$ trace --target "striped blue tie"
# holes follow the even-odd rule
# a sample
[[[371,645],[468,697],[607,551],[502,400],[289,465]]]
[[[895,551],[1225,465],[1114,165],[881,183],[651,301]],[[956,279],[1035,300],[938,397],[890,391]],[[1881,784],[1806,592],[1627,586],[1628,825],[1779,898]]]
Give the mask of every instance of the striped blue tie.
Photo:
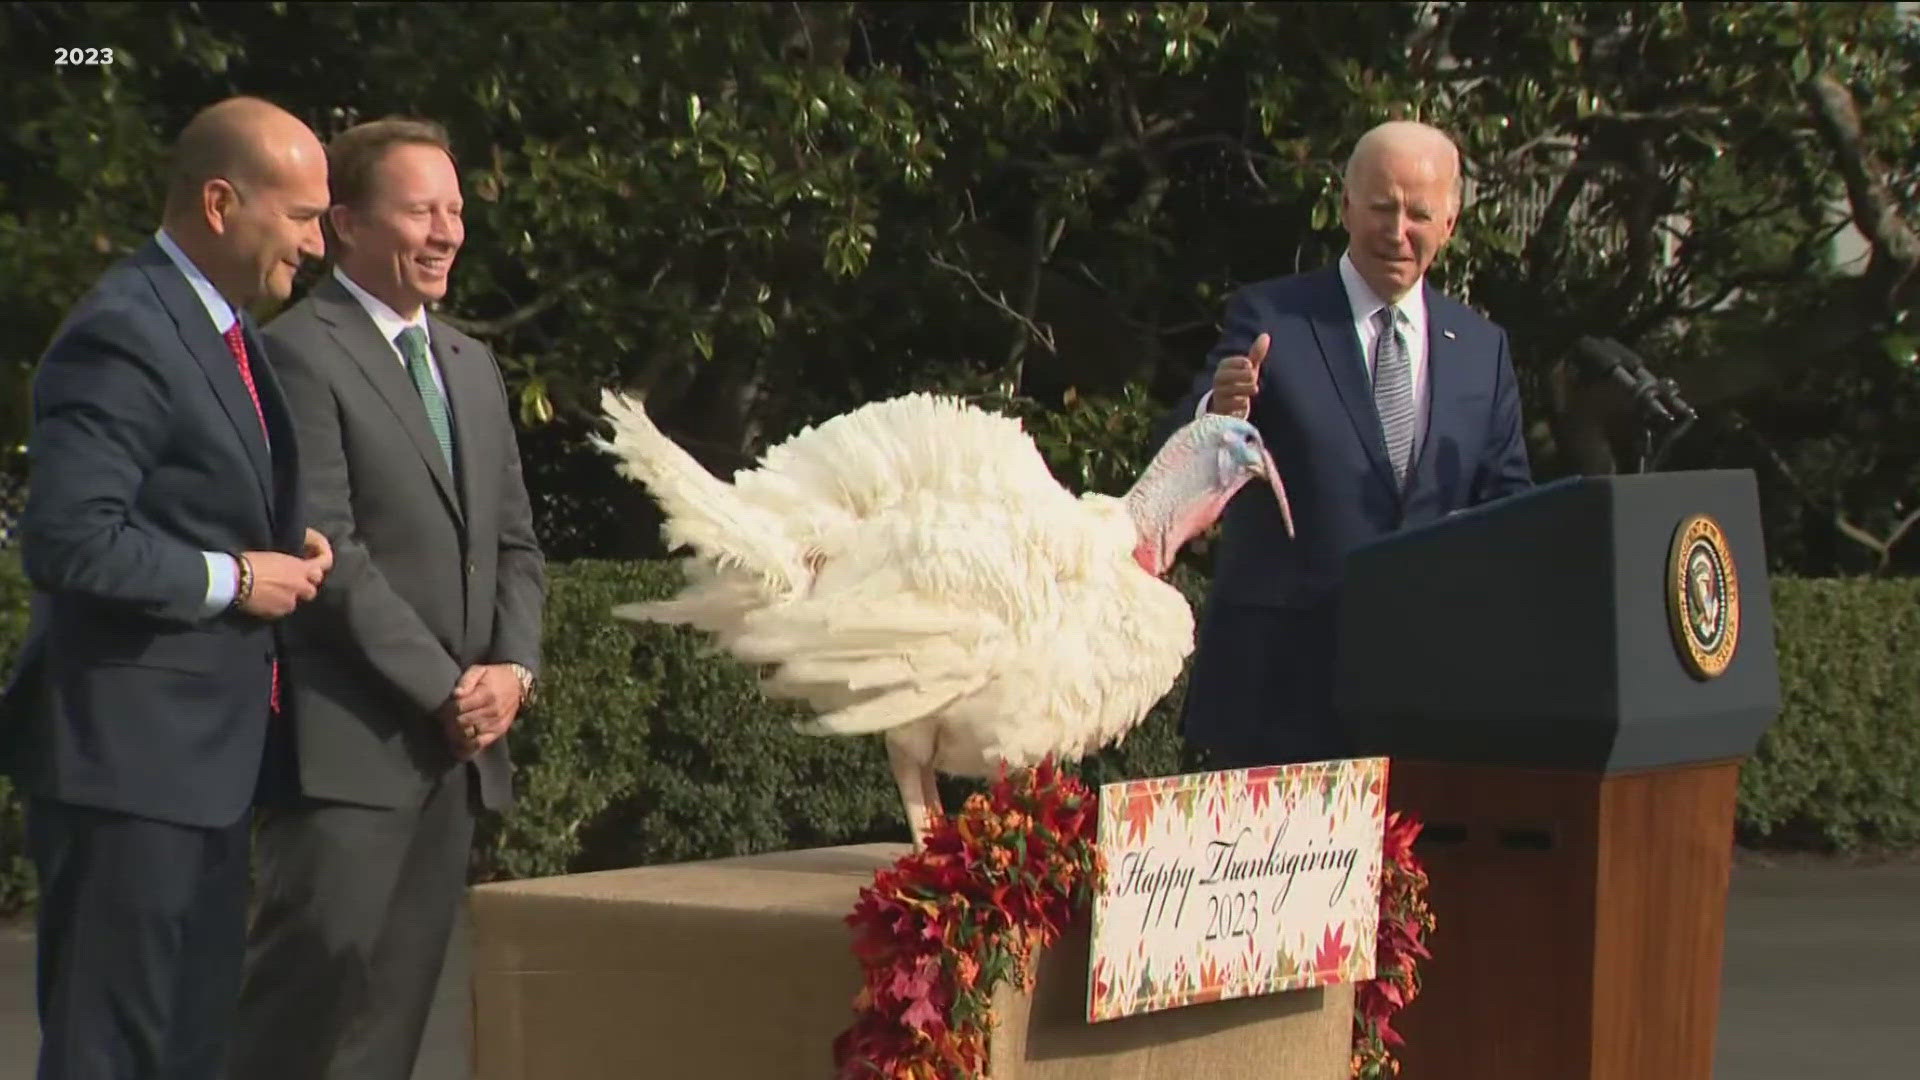
[[[1374,369],[1374,397],[1396,482],[1404,485],[1412,449],[1415,410],[1410,359],[1401,332],[1397,309],[1390,306],[1375,313],[1374,320],[1378,328]]]

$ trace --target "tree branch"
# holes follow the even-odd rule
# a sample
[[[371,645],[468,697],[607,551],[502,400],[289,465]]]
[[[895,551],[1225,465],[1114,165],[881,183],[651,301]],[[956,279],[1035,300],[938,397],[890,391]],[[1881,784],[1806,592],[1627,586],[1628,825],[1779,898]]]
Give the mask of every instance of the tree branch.
[[[1712,313],[1737,292],[1761,286],[1785,286],[1804,281],[1810,269],[1819,262],[1832,239],[1848,223],[1839,220],[1800,238],[1786,258],[1774,265],[1727,276],[1707,299],[1690,301],[1686,299],[1697,281],[1696,268],[1703,260],[1696,254],[1704,231],[1697,228],[1683,238],[1671,272],[1664,277],[1663,299],[1628,322],[1621,335],[1624,340],[1634,340],[1670,319],[1695,317]],[[1717,221],[1713,227],[1715,233],[1724,231],[1723,225]]]
[[[1451,52],[1451,35],[1455,21],[1453,17],[1455,10],[1453,5],[1433,2],[1422,2],[1414,5],[1413,27],[1403,44],[1403,51],[1410,59],[1410,67],[1424,75],[1433,71],[1447,71],[1458,65]]]
[[[1571,163],[1558,182],[1542,212],[1539,224],[1528,239],[1524,252],[1524,259],[1532,277],[1537,280],[1549,275],[1563,248],[1572,209],[1587,184],[1590,172],[1584,165],[1585,153]]]
[[[497,318],[484,320],[468,319],[437,311],[435,316],[451,327],[476,338],[485,339],[501,336],[542,314],[557,304],[576,288],[594,275],[595,271],[588,271],[574,275],[556,287],[526,304]]]
[[[1652,274],[1658,251],[1658,223],[1667,206],[1670,192],[1651,141],[1644,138],[1635,141],[1631,151],[1634,187],[1632,203],[1627,207],[1622,224],[1626,232],[1626,270],[1613,289],[1607,305],[1612,309],[1606,322],[1616,324],[1625,322],[1633,309],[1635,299]]]
[[[1278,156],[1255,151],[1242,140],[1224,134],[1209,133],[1189,136],[1169,141],[1158,149],[1162,155],[1173,155],[1185,150],[1205,146],[1216,146],[1226,149],[1244,165],[1249,178],[1254,184],[1263,190],[1270,190],[1269,182],[1261,175],[1256,161],[1276,162],[1280,160]]]
[[[1837,168],[1845,183],[1855,224],[1873,250],[1867,275],[1886,286],[1890,298],[1920,269],[1920,238],[1901,216],[1900,207],[1885,182],[1885,169],[1866,144],[1856,102],[1850,90],[1829,72],[1812,75],[1802,87],[1818,131],[1835,155]]]
[[[1745,416],[1740,410],[1730,407],[1722,410],[1731,425],[1747,435],[1776,468],[1802,502],[1810,506],[1819,507],[1823,500],[1816,496],[1784,458]]]
[[[1877,557],[1875,574],[1885,574],[1891,563],[1893,549],[1920,519],[1920,509],[1915,510],[1902,519],[1886,537],[1877,537],[1850,521],[1838,507],[1836,499],[1836,508],[1833,515],[1834,525],[1843,535],[1874,552]]]
[[[1109,295],[1113,294],[1114,290],[1099,278],[1083,261],[1076,260],[1069,264],[1073,270],[1083,279],[1098,290]]]
[[[1179,323],[1169,326],[1156,327],[1154,332],[1161,336],[1166,337],[1176,336],[1203,329],[1212,329],[1218,326],[1218,321],[1210,318],[1202,318]]]
[[[1915,525],[1920,523],[1920,508],[1917,508],[1904,517],[1889,534],[1886,541],[1888,549],[1898,544]]]
[[[1537,135],[1502,155],[1502,163],[1506,165],[1515,164],[1536,149],[1544,149],[1564,151],[1578,150],[1581,144],[1578,139],[1557,130],[1550,130]]]
[[[1889,552],[1887,543],[1853,524],[1837,507],[1832,516],[1833,524],[1841,534],[1874,552],[1878,557],[1879,567],[1883,568],[1888,561]]]
[[[1159,117],[1144,123],[1137,134],[1117,134],[1105,140],[1099,148],[1090,154],[1056,154],[1050,160],[1013,159],[1012,164],[1035,173],[1062,171],[1063,164],[1070,169],[1081,169],[1104,165],[1129,152],[1143,150],[1146,144],[1167,134],[1193,117],[1189,110],[1174,115]]]
[[[1035,327],[1034,315],[1037,309],[1042,274],[1046,262],[1058,240],[1065,223],[1064,216],[1049,230],[1047,223],[1049,216],[1043,203],[1037,203],[1033,208],[1026,283],[1018,320],[1023,328]],[[1010,344],[1008,354],[1002,369],[1002,383],[1005,394],[1010,398],[1018,394],[1024,382],[1022,358],[1030,342],[1035,336],[1023,329]],[[1050,326],[1043,340],[1050,354],[1056,351]]]
[[[1875,553],[1878,559],[1875,573],[1884,573],[1891,562],[1892,549],[1920,522],[1920,507],[1908,513],[1885,538],[1875,536],[1849,519],[1837,494],[1830,497],[1817,497],[1779,453],[1737,409],[1728,408],[1723,412],[1734,427],[1744,432],[1769,460],[1803,504],[1811,508],[1828,510],[1832,524],[1839,533]]]
[[[1036,323],[1030,316],[1015,309],[1001,295],[987,289],[973,272],[947,261],[936,255],[929,254],[928,258],[931,263],[960,277],[968,283],[979,297],[1017,322],[1050,353],[1056,352],[1056,346],[1051,328]]]
[[[1727,114],[1723,107],[1701,104],[1677,105],[1668,109],[1644,111],[1627,110],[1596,114],[1595,119],[1616,121],[1625,124],[1664,124],[1690,120],[1721,119]]]

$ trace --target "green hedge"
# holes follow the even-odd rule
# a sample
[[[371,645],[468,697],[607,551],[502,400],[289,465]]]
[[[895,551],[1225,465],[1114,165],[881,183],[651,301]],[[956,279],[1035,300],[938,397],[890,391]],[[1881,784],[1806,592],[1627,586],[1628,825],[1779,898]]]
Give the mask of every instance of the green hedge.
[[[31,904],[34,894],[34,876],[25,852],[24,817],[21,803],[15,796],[10,780],[0,775],[0,914],[18,912]],[[11,679],[15,658],[25,637],[30,592],[16,556],[9,552],[0,552],[0,689]]]
[[[1920,841],[1920,579],[1775,579],[1773,587],[1782,693],[1782,714],[1742,773],[1739,812],[1742,831],[1751,838],[1773,836],[1848,848],[1865,841],[1905,844]]]
[[[608,616],[614,604],[666,595],[677,582],[677,570],[659,563],[579,562],[554,566],[548,617],[548,672],[539,706],[529,711],[514,734],[520,801],[512,813],[486,823],[475,853],[475,879],[521,877],[906,836],[878,738],[824,739],[797,735],[786,722],[800,714],[762,701],[747,670],[712,655],[697,635],[681,630],[630,627]],[[1788,837],[1844,848],[1866,841],[1920,842],[1920,582],[1908,580],[1777,580],[1773,580],[1784,691],[1783,714],[1742,776],[1739,822],[1747,838]],[[1093,782],[1195,768],[1174,733],[1173,710],[1184,690],[1179,685],[1123,746],[1087,763],[1082,772]],[[22,855],[19,805],[0,779],[0,910],[17,911],[32,901],[32,876]],[[9,671],[25,624],[25,590],[16,561],[0,558],[0,671]],[[1203,582],[1182,570],[1178,584],[1197,601]]]

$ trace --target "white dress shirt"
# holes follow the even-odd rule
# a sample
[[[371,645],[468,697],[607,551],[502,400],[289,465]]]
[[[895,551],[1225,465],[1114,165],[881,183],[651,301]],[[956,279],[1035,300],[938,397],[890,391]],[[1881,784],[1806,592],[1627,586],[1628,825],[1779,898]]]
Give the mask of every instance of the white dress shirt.
[[[154,238],[168,258],[182,274],[204,306],[216,330],[223,338],[238,318],[232,307],[210,281],[162,228],[154,234]],[[238,586],[238,565],[230,554],[220,552],[202,552],[207,571],[208,586],[201,614],[211,617],[229,608]]]
[[[407,362],[396,341],[401,332],[410,327],[416,327],[422,331],[424,344],[427,348],[427,364],[436,386],[445,395],[445,388],[441,373],[431,350],[431,333],[423,308],[417,310],[411,319],[403,318],[389,305],[357,284],[336,266],[333,271],[335,277],[359,303],[372,320],[404,371]]]
[[[1429,364],[1428,315],[1424,298],[1424,279],[1420,279],[1396,305],[1411,371],[1415,407],[1414,434],[1410,460],[1416,460],[1425,437],[1429,405],[1427,389]],[[1379,330],[1373,318],[1386,304],[1362,278],[1347,252],[1343,253],[1337,267],[1349,304],[1362,358],[1363,374],[1371,386],[1376,356],[1375,347]],[[1201,398],[1196,411],[1196,418],[1207,412],[1211,397],[1210,389]]]
[[[205,307],[217,331],[224,337],[237,319],[237,315],[229,303],[208,279],[162,228],[155,233],[155,239],[169,258],[185,277]]]

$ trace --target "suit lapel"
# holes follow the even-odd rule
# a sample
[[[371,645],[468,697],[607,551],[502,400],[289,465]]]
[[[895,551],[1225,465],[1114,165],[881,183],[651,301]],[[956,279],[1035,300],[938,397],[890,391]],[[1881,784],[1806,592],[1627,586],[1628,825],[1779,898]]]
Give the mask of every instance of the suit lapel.
[[[1379,479],[1391,489],[1398,490],[1393,480],[1381,425],[1354,325],[1351,307],[1336,266],[1321,272],[1316,291],[1319,295],[1311,321],[1312,328],[1331,379]]]
[[[1409,471],[1409,488],[1413,487],[1430,456],[1430,451],[1443,418],[1442,409],[1454,391],[1454,379],[1458,372],[1458,340],[1436,301],[1436,294],[1432,286],[1424,283],[1427,316],[1427,404],[1424,428],[1420,436],[1418,456]]]
[[[428,468],[444,501],[456,520],[463,520],[461,505],[438,444],[433,435],[420,396],[393,348],[382,338],[371,317],[337,280],[329,274],[312,289],[316,315],[328,325],[336,342],[380,394]]]
[[[476,486],[486,456],[480,453],[479,438],[486,425],[480,421],[488,388],[481,380],[485,370],[474,350],[454,339],[444,326],[434,321],[431,327],[430,348],[441,373],[447,396],[453,431],[454,454],[458,467],[462,506],[475,506]]]
[[[273,502],[272,465],[259,417],[240,374],[236,359],[194,289],[156,241],[149,241],[138,257],[141,266],[175,324],[180,337],[210,383],[215,396],[240,439],[271,517]],[[257,338],[248,340],[249,349]]]
[[[271,437],[271,454],[276,494],[270,509],[299,506],[302,501],[299,479],[298,449],[290,410],[267,349],[253,321],[242,315],[243,330],[263,411]],[[284,546],[281,550],[298,551],[305,538],[301,535],[303,516],[297,513],[275,516],[276,536]]]

